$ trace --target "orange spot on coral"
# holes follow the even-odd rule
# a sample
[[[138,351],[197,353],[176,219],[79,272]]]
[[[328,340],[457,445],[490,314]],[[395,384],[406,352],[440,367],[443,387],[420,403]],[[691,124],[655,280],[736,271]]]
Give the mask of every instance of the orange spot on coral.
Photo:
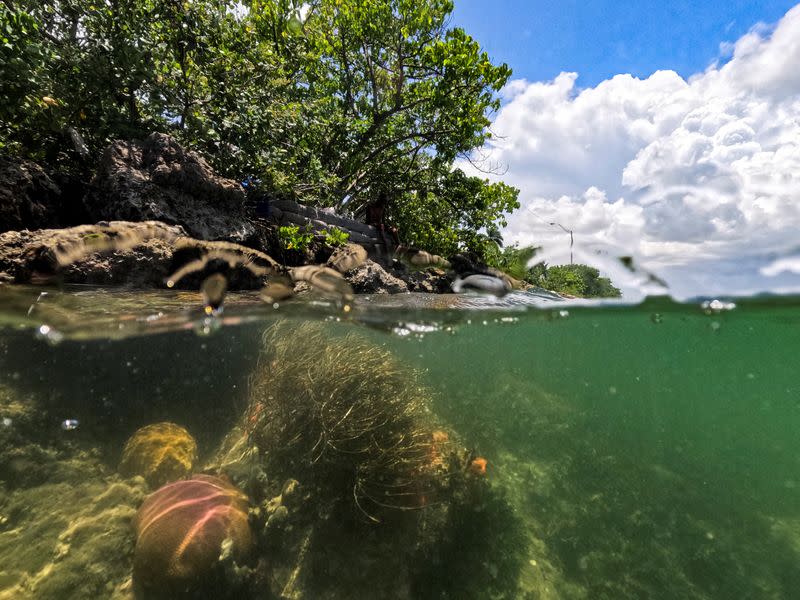
[[[435,443],[440,443],[449,441],[449,436],[447,432],[441,430],[437,430],[432,433],[432,441]]]
[[[469,466],[469,470],[474,474],[479,475],[485,475],[488,463],[486,459],[482,457],[477,457],[472,460]]]
[[[444,458],[435,446],[432,445],[428,451],[428,460],[427,469],[436,469],[444,466]]]

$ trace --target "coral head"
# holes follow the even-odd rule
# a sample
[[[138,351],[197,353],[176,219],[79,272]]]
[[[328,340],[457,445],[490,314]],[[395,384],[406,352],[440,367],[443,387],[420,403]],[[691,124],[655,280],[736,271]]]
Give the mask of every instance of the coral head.
[[[209,475],[197,475],[191,479],[179,481],[163,486],[145,500],[137,515],[135,523],[136,537],[133,571],[133,586],[137,598],[196,598],[200,589],[207,593],[224,585],[220,557],[224,540],[231,540],[233,560],[241,560],[245,558],[252,544],[252,536],[248,521],[248,499],[242,492],[224,480]]]

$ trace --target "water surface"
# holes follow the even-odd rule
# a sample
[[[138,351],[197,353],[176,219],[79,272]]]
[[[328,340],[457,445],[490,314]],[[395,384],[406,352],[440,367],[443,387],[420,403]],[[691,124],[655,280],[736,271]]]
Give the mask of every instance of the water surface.
[[[359,297],[351,308],[303,298],[275,306],[263,306],[253,294],[232,295],[220,318],[205,316],[195,293],[0,287],[0,413],[0,598],[132,597],[129,575],[133,542],[130,524],[138,504],[150,490],[115,474],[123,443],[138,427],[163,420],[182,424],[196,437],[201,459],[209,459],[246,410],[251,380],[265,350],[262,335],[280,321],[302,333],[302,324],[316,323],[337,340],[350,333],[390,352],[424,386],[432,417],[471,456],[486,457],[488,468],[472,498],[449,511],[446,533],[420,550],[419,534],[386,523],[355,525],[351,552],[377,564],[396,553],[395,571],[358,575],[327,558],[330,548],[312,545],[313,575],[330,598],[363,597],[432,598],[794,598],[800,588],[800,386],[797,363],[800,352],[800,299],[792,297],[736,299],[734,303],[679,303],[656,297],[637,305],[555,302],[546,295],[514,294],[503,299],[416,295]],[[253,597],[281,597],[275,592],[243,587]],[[298,586],[283,597],[314,597]],[[302,361],[302,340],[298,338],[297,363]],[[75,569],[95,574],[76,579]]]

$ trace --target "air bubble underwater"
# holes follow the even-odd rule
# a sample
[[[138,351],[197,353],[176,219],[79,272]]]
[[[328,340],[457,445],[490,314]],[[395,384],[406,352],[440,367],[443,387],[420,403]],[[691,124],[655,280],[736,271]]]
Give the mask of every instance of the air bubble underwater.
[[[57,330],[46,324],[42,324],[36,331],[36,337],[43,340],[52,345],[56,345],[64,340],[64,334]]]
[[[220,330],[223,324],[222,320],[215,315],[211,315],[203,318],[195,322],[193,329],[196,335],[204,337],[211,335]]]
[[[710,301],[705,301],[701,304],[701,308],[705,314],[710,315],[718,314],[724,311],[730,311],[736,309],[736,304],[733,302],[726,302],[715,299]]]
[[[65,431],[73,431],[79,427],[79,421],[76,419],[65,419],[61,424],[61,429]]]

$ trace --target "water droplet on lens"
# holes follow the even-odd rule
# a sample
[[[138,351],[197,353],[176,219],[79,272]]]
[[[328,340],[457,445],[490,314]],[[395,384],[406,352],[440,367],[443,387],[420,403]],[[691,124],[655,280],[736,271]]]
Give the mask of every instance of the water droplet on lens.
[[[77,429],[79,425],[79,421],[76,419],[65,419],[61,424],[61,428],[66,431],[71,431]]]
[[[710,301],[706,301],[701,304],[701,307],[707,315],[717,314],[723,311],[729,311],[735,309],[736,307],[735,303],[731,302],[725,302],[715,299]]]
[[[38,329],[36,333],[37,337],[46,341],[51,344],[55,345],[62,341],[64,337],[62,333],[46,324],[42,324]]]
[[[206,336],[210,335],[219,329],[222,325],[221,320],[212,316],[203,319],[197,322],[194,328],[195,334],[202,336]]]
[[[215,273],[206,278],[201,285],[201,292],[206,314],[211,315],[220,314],[223,309],[222,305],[227,291],[227,280],[225,276],[220,273]]]

